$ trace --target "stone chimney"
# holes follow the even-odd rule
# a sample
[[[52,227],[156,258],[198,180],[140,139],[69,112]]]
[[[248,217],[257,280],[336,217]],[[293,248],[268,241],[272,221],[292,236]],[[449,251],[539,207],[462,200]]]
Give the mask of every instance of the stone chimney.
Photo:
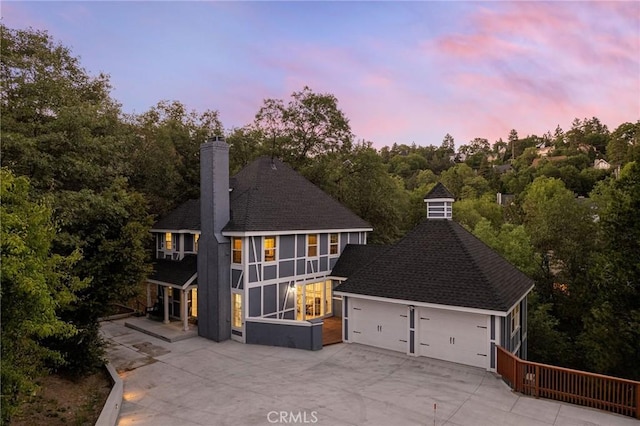
[[[198,335],[219,342],[230,338],[230,323],[231,297],[229,280],[230,274],[230,241],[220,233],[230,220],[229,181],[229,147],[223,137],[215,136],[200,146],[200,203],[201,231],[198,250]]]

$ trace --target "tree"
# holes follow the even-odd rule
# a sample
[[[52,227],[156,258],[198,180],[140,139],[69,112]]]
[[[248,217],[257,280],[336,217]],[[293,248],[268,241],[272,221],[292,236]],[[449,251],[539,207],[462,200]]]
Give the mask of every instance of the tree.
[[[217,111],[207,110],[201,113],[190,111],[179,101],[162,101],[145,113],[127,117],[131,130],[128,155],[128,160],[131,165],[130,179],[131,185],[146,196],[150,204],[150,211],[156,214],[163,214],[169,209],[189,199],[199,197],[199,149],[202,142],[214,135],[222,135],[223,131]]]
[[[97,318],[105,313],[111,302],[120,301],[137,289],[149,270],[145,245],[149,240],[150,218],[146,211],[147,201],[126,183],[132,169],[129,160],[129,126],[123,124],[119,105],[111,99],[107,75],[90,76],[66,48],[54,42],[46,32],[11,30],[2,26],[2,51],[0,57],[3,82],[1,99],[3,110],[3,150],[2,163],[16,175],[29,176],[35,195],[45,195],[50,204],[58,231],[53,238],[51,253],[67,258],[80,251],[83,256],[69,269],[68,274],[92,282],[79,293],[77,299],[55,311],[59,318],[76,326],[78,333],[71,335],[57,334],[42,340],[45,346],[60,353],[65,361],[64,367],[78,374],[101,363],[102,342],[98,332]]]
[[[453,154],[455,151],[455,142],[453,137],[448,133],[444,136],[444,137],[440,147],[442,149],[450,151]]]
[[[476,198],[488,192],[489,190],[489,184],[483,177],[477,176],[473,170],[466,163],[462,163],[456,165],[441,173],[440,180],[457,199],[468,198]]]
[[[587,367],[600,373],[618,375],[636,380],[640,379],[640,220],[637,215],[640,208],[640,164],[633,162],[628,164],[622,169],[619,180],[608,180],[599,182],[590,197],[595,201],[600,228],[599,236],[602,244],[590,269],[594,282],[594,301],[584,315],[584,328],[578,339],[580,349]]]
[[[261,155],[265,155],[271,152],[269,144],[262,140],[259,132],[249,126],[239,128],[235,128],[227,135],[226,140],[229,145],[230,171],[232,175],[236,173],[255,159]]]
[[[348,119],[338,107],[338,100],[333,94],[318,94],[305,86],[301,91],[292,93],[292,98],[285,107],[283,100],[271,99],[265,100],[263,105],[256,115],[254,123],[257,130],[261,131],[265,140],[272,144],[273,153],[277,155],[297,169],[307,164],[309,159],[330,152],[347,151],[351,148],[352,135]]]
[[[119,105],[109,97],[109,77],[103,74],[93,77],[87,74],[67,48],[54,42],[46,32],[31,30],[12,30],[1,25],[2,39],[0,61],[0,73],[3,83],[1,91],[3,146],[2,165],[10,168],[15,174],[29,177],[33,188],[41,193],[62,188],[76,190],[86,186],[97,188],[106,186],[116,176],[127,173],[126,150],[124,146],[123,127],[119,119]]]
[[[517,131],[513,128],[508,135],[508,139],[509,145],[511,149],[511,158],[515,160],[516,156],[517,158],[516,151],[516,146],[519,138],[518,135]]]
[[[29,200],[30,185],[27,178],[15,176],[4,167],[0,172],[0,234],[2,266],[0,300],[2,305],[1,318],[1,345],[2,423],[7,422],[20,398],[35,387],[35,378],[49,365],[61,365],[65,360],[61,354],[43,345],[42,339],[54,337],[69,338],[79,332],[74,325],[60,319],[58,315],[60,309],[76,301],[76,293],[88,285],[88,280],[81,280],[70,272],[80,257],[76,250],[67,257],[53,254],[51,249],[55,231],[50,208],[43,203]]]
[[[606,154],[609,162],[615,166],[623,165],[630,161],[640,161],[640,120],[635,123],[624,123],[617,127],[612,133],[606,148]]]
[[[468,198],[460,200],[453,204],[453,216],[456,221],[470,231],[474,230],[476,226],[482,219],[486,219],[495,228],[499,228],[504,222],[502,212],[502,208],[495,200],[495,196],[487,195],[480,198]]]
[[[401,180],[395,179],[388,174],[381,159],[369,144],[357,144],[343,164],[342,174],[336,184],[335,192],[329,191],[336,199],[344,204],[359,216],[369,222],[374,229],[369,242],[376,243],[389,243],[394,242],[406,232],[405,221],[405,213],[408,207],[408,198],[404,190],[404,186]]]

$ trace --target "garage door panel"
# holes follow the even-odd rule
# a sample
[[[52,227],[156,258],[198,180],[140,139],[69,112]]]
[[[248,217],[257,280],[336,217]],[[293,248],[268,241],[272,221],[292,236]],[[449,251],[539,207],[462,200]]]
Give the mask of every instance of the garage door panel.
[[[487,368],[487,330],[486,325],[487,317],[483,315],[452,311],[423,308],[420,310],[419,337],[419,354],[425,356],[443,360]]]
[[[407,306],[375,301],[352,299],[350,313],[351,316],[350,321],[353,325],[351,341],[363,344],[402,352],[406,352],[408,327],[407,324]]]

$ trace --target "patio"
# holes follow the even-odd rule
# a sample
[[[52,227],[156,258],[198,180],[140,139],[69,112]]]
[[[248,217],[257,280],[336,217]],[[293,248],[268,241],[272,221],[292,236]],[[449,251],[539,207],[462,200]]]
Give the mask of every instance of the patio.
[[[168,342],[176,342],[198,336],[197,326],[190,323],[188,325],[189,330],[185,331],[183,328],[183,321],[174,321],[167,323],[143,317],[129,317],[124,324],[127,327]]]

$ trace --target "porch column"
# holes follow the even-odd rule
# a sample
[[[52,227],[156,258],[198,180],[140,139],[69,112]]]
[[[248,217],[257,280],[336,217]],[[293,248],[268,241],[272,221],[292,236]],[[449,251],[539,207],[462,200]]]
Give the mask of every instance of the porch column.
[[[163,299],[164,303],[164,318],[163,323],[167,324],[170,322],[169,319],[169,298],[168,293],[171,289],[171,287],[166,286],[168,287],[164,287],[164,295]]]
[[[150,284],[148,281],[146,284],[146,297],[147,297],[145,309],[146,317],[148,318],[150,315],[147,309],[151,307],[151,295]]]
[[[182,290],[181,295],[182,321],[183,319],[183,328],[184,332],[189,330],[188,321],[188,300],[187,291],[189,290]]]

